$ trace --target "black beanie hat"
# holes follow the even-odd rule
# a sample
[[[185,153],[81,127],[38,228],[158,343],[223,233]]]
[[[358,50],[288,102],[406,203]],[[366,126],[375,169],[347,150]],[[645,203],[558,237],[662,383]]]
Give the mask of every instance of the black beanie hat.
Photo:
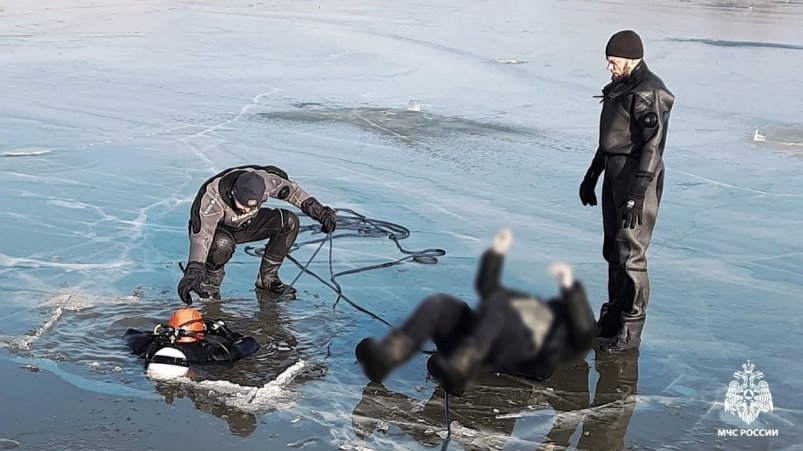
[[[266,190],[266,185],[264,179],[255,172],[251,171],[241,174],[236,180],[234,186],[234,197],[241,205],[249,207],[255,207],[261,204]]]
[[[612,35],[607,44],[606,49],[606,56],[611,56],[629,59],[638,59],[643,58],[644,54],[643,45],[640,37],[635,31],[629,30],[623,30]]]

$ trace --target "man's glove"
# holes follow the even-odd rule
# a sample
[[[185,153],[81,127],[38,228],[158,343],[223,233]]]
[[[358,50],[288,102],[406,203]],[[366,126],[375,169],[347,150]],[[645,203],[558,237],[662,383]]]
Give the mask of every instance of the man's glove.
[[[204,263],[194,261],[190,261],[185,270],[184,275],[181,279],[178,285],[178,294],[181,300],[188,306],[192,304],[192,299],[191,292],[193,292],[200,295],[201,283],[206,279],[206,272]]]
[[[636,174],[636,179],[625,199],[622,228],[627,228],[634,229],[637,225],[642,225],[643,219],[643,207],[646,190],[654,177],[652,173],[644,171],[638,171]]]
[[[321,230],[324,233],[331,233],[336,229],[337,219],[334,209],[320,204],[314,197],[310,197],[303,202],[302,203],[301,208],[302,212],[306,214],[318,222],[322,225]]]
[[[579,194],[581,201],[584,206],[588,205],[593,206],[597,206],[597,198],[595,194],[595,189],[598,179],[602,172],[598,170],[592,162],[592,166],[588,170],[579,188]]]
[[[336,214],[334,210],[330,207],[326,206],[319,221],[322,225],[321,229],[323,233],[328,234],[332,232],[336,229],[337,221]]]

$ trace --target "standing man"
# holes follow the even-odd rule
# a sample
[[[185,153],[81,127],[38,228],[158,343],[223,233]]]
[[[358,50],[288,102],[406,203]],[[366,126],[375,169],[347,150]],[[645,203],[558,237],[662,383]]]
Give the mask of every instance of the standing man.
[[[279,268],[295,241],[299,230],[299,218],[292,212],[285,209],[260,208],[271,197],[289,202],[322,225],[321,231],[328,234],[336,229],[336,215],[332,208],[322,205],[291,180],[285,171],[273,166],[259,166],[251,165],[227,169],[209,179],[201,186],[191,207],[189,226],[190,249],[188,263],[184,275],[178,284],[178,293],[183,302],[191,304],[193,291],[202,297],[219,298],[220,286],[225,275],[224,266],[233,256],[236,244],[269,239],[262,257],[255,288],[278,295],[284,294],[291,299],[295,297],[296,290],[282,283],[278,275]]]
[[[601,350],[614,353],[638,348],[645,319],[649,295],[646,253],[655,224],[664,182],[664,165],[662,157],[666,140],[669,117],[675,98],[659,77],[650,71],[643,59],[643,44],[638,34],[631,30],[624,30],[613,35],[606,46],[607,68],[612,75],[612,81],[602,91],[599,145],[594,158],[580,186],[579,193],[583,205],[597,205],[595,187],[600,174],[605,173],[602,190],[602,205],[604,234],[603,255],[609,266],[608,301],[602,305],[599,322],[601,338],[610,339],[601,346]]]

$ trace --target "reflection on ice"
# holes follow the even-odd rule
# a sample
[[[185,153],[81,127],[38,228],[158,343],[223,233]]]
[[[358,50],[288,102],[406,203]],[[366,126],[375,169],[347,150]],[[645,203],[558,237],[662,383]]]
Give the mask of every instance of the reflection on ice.
[[[626,433],[638,399],[638,351],[616,357],[599,352],[593,366],[599,376],[594,391],[589,390],[589,365],[583,360],[565,365],[546,382],[537,383],[514,377],[489,375],[459,398],[449,397],[449,420],[452,426],[451,440],[469,449],[499,449],[506,446],[546,449],[623,449]],[[428,447],[440,444],[446,437],[446,422],[443,391],[436,389],[428,401],[422,402],[402,394],[390,391],[378,384],[370,383],[363,391],[362,398],[353,411],[352,420],[356,435],[364,439],[373,435],[379,444],[386,441],[376,433],[386,434],[391,441],[399,432]],[[392,424],[393,428],[381,427],[386,423]],[[550,424],[548,431],[542,427]]]

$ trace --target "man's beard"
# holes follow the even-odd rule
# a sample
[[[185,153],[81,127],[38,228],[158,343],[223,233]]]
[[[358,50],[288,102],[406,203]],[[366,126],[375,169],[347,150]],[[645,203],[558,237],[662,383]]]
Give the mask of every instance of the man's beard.
[[[615,83],[622,83],[626,81],[630,76],[630,71],[626,71],[628,72],[618,75],[612,75],[611,80]]]
[[[618,75],[612,75],[611,80],[615,83],[625,83],[631,76],[637,65],[629,64],[624,67],[622,74]]]

